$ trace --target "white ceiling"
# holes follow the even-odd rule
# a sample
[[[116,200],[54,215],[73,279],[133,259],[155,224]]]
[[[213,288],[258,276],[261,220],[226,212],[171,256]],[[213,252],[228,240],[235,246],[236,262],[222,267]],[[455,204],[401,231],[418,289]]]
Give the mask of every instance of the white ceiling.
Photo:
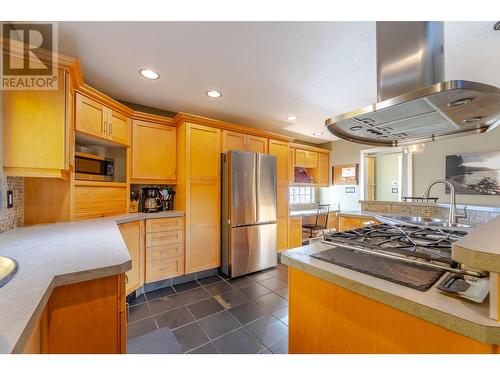
[[[324,129],[324,119],[372,103],[376,101],[375,22],[101,22],[61,22],[59,26],[60,52],[81,58],[85,82],[117,99],[176,112],[181,111],[233,122],[290,135],[302,140],[317,143],[336,139]],[[494,32],[490,22],[446,22],[445,27],[445,45],[446,77],[481,81],[500,86],[500,32]],[[162,75],[158,81],[146,80],[137,74],[140,67],[151,67]],[[209,89],[216,89],[224,93],[221,99],[210,99],[203,94]],[[291,124],[284,117],[292,113],[299,118]],[[315,131],[324,131],[324,137],[313,137]]]

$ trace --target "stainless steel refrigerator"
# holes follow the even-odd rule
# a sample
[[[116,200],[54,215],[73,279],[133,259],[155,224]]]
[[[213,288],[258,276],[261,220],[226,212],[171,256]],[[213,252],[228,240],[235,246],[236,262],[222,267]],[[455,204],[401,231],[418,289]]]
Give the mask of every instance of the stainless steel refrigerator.
[[[236,277],[277,265],[277,164],[276,157],[271,155],[237,151],[231,151],[224,154],[222,158],[222,255],[222,272],[231,277]]]

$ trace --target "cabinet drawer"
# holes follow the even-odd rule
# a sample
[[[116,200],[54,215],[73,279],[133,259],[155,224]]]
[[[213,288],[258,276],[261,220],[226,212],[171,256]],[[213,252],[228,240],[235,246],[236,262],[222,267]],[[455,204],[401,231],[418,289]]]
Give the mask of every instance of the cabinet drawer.
[[[146,233],[160,232],[169,231],[182,230],[183,226],[183,217],[177,217],[173,218],[146,219]]]
[[[183,238],[182,237],[182,233],[181,229],[176,231],[161,232],[149,233],[146,234],[146,246],[148,247],[166,245],[174,244],[178,243],[182,243]]]
[[[173,244],[157,246],[147,247],[146,252],[146,261],[149,261],[161,259],[174,257],[183,256],[183,246],[182,242]]]
[[[181,275],[184,273],[184,261],[183,257],[175,257],[171,258],[164,258],[166,259],[153,260],[146,262],[146,282],[152,282],[169,278]]]

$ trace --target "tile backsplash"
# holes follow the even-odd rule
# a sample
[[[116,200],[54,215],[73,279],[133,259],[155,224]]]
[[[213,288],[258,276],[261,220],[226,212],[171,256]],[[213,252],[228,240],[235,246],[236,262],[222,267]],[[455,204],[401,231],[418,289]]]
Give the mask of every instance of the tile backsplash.
[[[3,176],[2,185],[2,203],[0,213],[0,233],[10,230],[23,225],[24,221],[24,179],[21,177],[9,177]],[[14,206],[11,208],[7,208],[7,191],[12,189],[14,196]]]

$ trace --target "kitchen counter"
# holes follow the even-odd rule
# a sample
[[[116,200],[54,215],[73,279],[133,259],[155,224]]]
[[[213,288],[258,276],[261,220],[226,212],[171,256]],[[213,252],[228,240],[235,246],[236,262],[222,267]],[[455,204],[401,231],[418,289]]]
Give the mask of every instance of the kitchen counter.
[[[333,246],[319,242],[314,244],[300,247],[283,252],[280,260],[285,264],[318,278],[394,308],[459,334],[487,344],[500,344],[500,324],[494,320],[489,318],[489,311],[488,300],[481,304],[477,304],[450,297],[440,292],[436,287],[446,275],[446,274],[430,289],[426,292],[421,292],[381,279],[316,259],[308,255],[318,251],[329,249]]]
[[[466,264],[471,267],[492,272],[500,273],[500,217],[498,217],[480,226],[466,236],[454,243],[452,249],[452,258],[458,262]]]
[[[131,259],[121,235],[117,224],[152,218],[184,216],[182,211],[166,211],[152,214],[138,213],[88,220],[17,228],[0,235],[0,255],[11,257],[18,262],[19,268],[13,279],[0,288],[0,353],[18,352],[22,350],[55,287],[111,276],[123,273],[131,268]]]
[[[293,217],[300,216],[315,216],[317,213],[317,209],[313,208],[313,209],[292,210],[289,211],[289,216]],[[339,210],[330,210],[329,213],[332,213],[339,212]]]

